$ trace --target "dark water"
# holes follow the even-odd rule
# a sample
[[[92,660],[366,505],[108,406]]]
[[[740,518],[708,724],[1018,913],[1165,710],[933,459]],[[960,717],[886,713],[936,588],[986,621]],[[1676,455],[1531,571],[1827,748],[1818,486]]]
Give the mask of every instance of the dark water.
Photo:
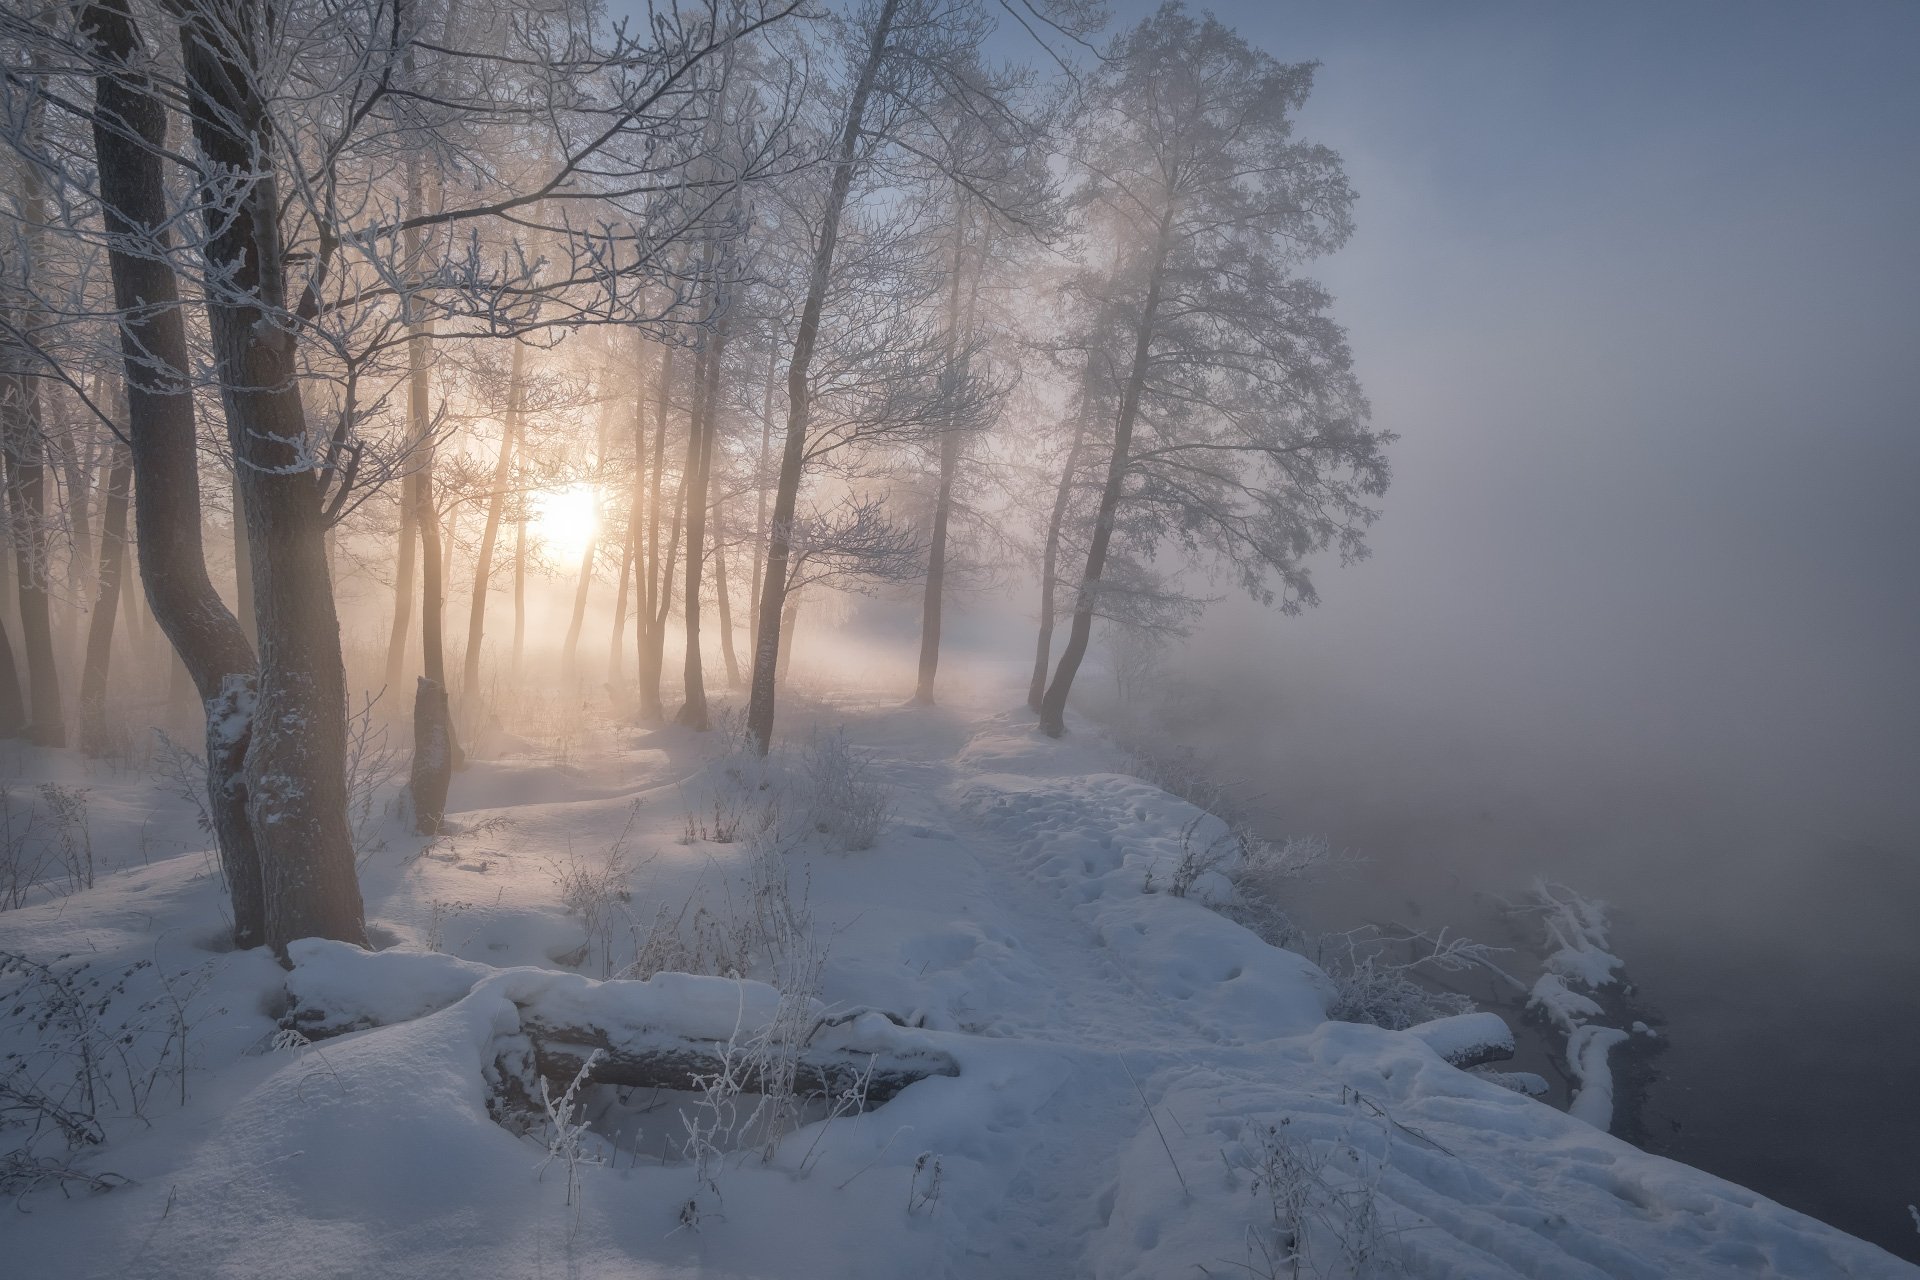
[[[1432,726],[1424,734],[1370,735],[1362,745],[1335,745],[1284,716],[1238,716],[1192,702],[1169,713],[1173,730],[1215,775],[1231,778],[1245,809],[1268,834],[1322,833],[1366,861],[1300,893],[1298,912],[1319,929],[1389,921],[1497,940],[1503,927],[1495,896],[1519,899],[1537,875],[1564,882],[1611,905],[1613,950],[1667,1034],[1635,1113],[1618,1126],[1649,1149],[1730,1179],[1918,1262],[1920,1237],[1905,1207],[1920,1201],[1920,828],[1851,832],[1846,806],[1808,803],[1803,788],[1776,795],[1648,761],[1570,762],[1541,743],[1487,742]]]

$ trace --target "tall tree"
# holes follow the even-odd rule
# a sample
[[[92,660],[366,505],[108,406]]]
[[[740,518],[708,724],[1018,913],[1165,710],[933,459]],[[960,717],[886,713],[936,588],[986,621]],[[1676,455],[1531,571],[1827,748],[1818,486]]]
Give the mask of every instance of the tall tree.
[[[268,0],[241,0],[233,4],[193,3],[181,12],[180,34],[192,131],[200,153],[208,322],[250,546],[260,655],[257,697],[246,760],[247,802],[266,886],[266,940],[278,950],[297,938],[319,936],[366,944],[364,917],[347,814],[345,677],[325,539],[330,503],[326,472],[309,457],[306,412],[300,394],[294,332],[284,321],[290,307],[276,149],[260,61],[271,49],[274,12]]]
[[[128,441],[141,580],[155,619],[197,689],[204,712],[209,816],[228,886],[236,947],[256,947],[268,940],[263,873],[249,815],[245,760],[251,737],[256,684],[255,657],[246,635],[213,586],[204,558],[195,411],[186,328],[173,266],[173,213],[165,187],[168,111],[145,67],[146,53],[126,0],[93,0],[80,13],[80,28],[96,64],[93,133],[126,386]]]
[[[1081,287],[1119,317],[1127,343],[1115,362],[1125,370],[1069,635],[1039,711],[1041,728],[1055,737],[1064,732],[1066,703],[1100,609],[1113,539],[1125,506],[1130,536],[1144,554],[1163,540],[1225,562],[1255,599],[1293,611],[1316,600],[1306,559],[1332,546],[1346,559],[1364,555],[1369,500],[1387,487],[1386,435],[1370,429],[1343,332],[1329,317],[1326,292],[1294,272],[1301,263],[1338,247],[1350,233],[1352,195],[1336,154],[1293,137],[1293,118],[1312,86],[1312,64],[1282,65],[1210,17],[1196,19],[1171,2],[1117,40],[1090,80],[1090,115],[1078,130],[1079,203],[1093,229],[1122,246],[1113,268],[1094,271]]]

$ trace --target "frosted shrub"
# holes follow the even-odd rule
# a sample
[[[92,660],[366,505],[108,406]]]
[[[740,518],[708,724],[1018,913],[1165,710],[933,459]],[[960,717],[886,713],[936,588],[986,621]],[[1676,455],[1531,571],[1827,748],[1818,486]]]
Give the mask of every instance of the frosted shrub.
[[[15,806],[10,788],[0,784],[0,911],[18,908],[27,902],[32,891],[41,881],[51,856],[45,841],[32,839],[36,816],[34,808],[30,803],[23,813]]]
[[[889,788],[873,774],[871,762],[851,746],[843,729],[830,733],[814,732],[801,756],[801,770],[806,790],[804,799],[809,828],[850,852],[873,848],[891,812]]]
[[[374,718],[374,708],[381,694],[375,693],[364,696],[362,707],[348,719],[345,779],[348,799],[348,811],[357,863],[361,863],[379,848],[370,837],[377,798],[399,775],[405,765],[400,752],[390,744],[387,724]]]
[[[597,956],[602,976],[613,976],[613,938],[616,924],[624,917],[624,905],[631,901],[629,878],[632,869],[629,848],[640,805],[637,799],[629,809],[625,825],[612,844],[593,855],[582,856],[569,849],[564,857],[553,862],[550,868],[563,907],[580,918],[586,937],[578,962],[584,964]]]
[[[1438,1018],[1473,1011],[1473,1002],[1462,994],[1430,990],[1416,980],[1421,971],[1460,972],[1489,963],[1490,948],[1464,939],[1419,934],[1389,935],[1370,925],[1356,930],[1321,936],[1313,958],[1334,982],[1338,995],[1327,1011],[1330,1020],[1360,1022],[1399,1031]]]
[[[65,873],[69,893],[94,887],[94,854],[89,830],[87,790],[46,781],[36,788],[51,831],[50,841]]]
[[[1243,830],[1238,835],[1237,857],[1225,872],[1235,891],[1234,900],[1222,911],[1274,946],[1298,951],[1305,941],[1286,910],[1287,893],[1299,883],[1323,872],[1338,860],[1327,840],[1322,836],[1290,837],[1280,843],[1269,842]]]
[[[143,1120],[162,1080],[177,1077],[179,1103],[186,1104],[190,1035],[201,1014],[212,966],[167,975],[147,959],[114,966],[64,955],[45,963],[16,952],[0,951],[0,1031],[14,1048],[0,1055],[0,1193],[20,1196],[47,1185],[101,1190],[125,1181],[117,1175],[83,1170],[84,1153],[107,1142],[114,1120]]]

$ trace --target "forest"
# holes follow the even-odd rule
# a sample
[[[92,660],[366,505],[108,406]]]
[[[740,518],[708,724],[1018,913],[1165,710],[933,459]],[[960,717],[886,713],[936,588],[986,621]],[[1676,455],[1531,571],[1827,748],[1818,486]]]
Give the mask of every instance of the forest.
[[[790,3],[724,3],[639,13],[448,0],[448,4],[95,6],[8,10],[4,426],[13,631],[0,638],[0,729],[42,745],[108,749],[116,646],[152,681],[164,636],[205,710],[209,802],[241,947],[318,936],[364,942],[344,781],[352,693],[411,704],[410,799],[418,832],[438,831],[462,740],[487,722],[490,692],[525,679],[529,575],[572,580],[573,600],[554,680],[616,690],[636,722],[710,728],[709,685],[746,689],[749,732],[766,753],[795,617],[822,591],[917,591],[923,600],[915,701],[934,701],[946,605],[1015,569],[1039,584],[1030,702],[1055,736],[1096,625],[1166,631],[1202,602],[1155,558],[1198,563],[1282,610],[1313,603],[1312,556],[1358,557],[1389,471],[1329,298],[1301,270],[1350,234],[1352,197],[1336,154],[1292,134],[1314,70],[1255,50],[1217,21],[1170,4],[1090,56],[1099,15],[1086,5],[891,0],[829,13]],[[386,654],[343,651],[338,592],[366,579],[392,586]],[[593,592],[613,594],[611,636],[582,634]]]

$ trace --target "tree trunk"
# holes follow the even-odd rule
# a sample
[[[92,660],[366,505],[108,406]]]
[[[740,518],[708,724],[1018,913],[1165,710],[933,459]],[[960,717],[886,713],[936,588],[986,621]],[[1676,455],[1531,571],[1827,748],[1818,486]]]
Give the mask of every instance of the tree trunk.
[[[237,476],[231,489],[232,537],[236,580],[235,613],[250,646],[257,650],[258,640],[253,594],[251,549],[243,513],[243,506]]]
[[[67,599],[76,603],[94,598],[94,584],[88,580],[90,571],[98,569],[94,553],[92,507],[91,502],[93,438],[99,429],[98,419],[89,410],[85,438],[81,436],[65,413],[63,401],[57,397],[53,439],[65,489],[70,531],[66,584]]]
[[[665,449],[675,349],[669,345],[664,350],[657,389],[647,525],[647,553],[644,559],[638,633],[637,678],[639,703],[638,716],[643,723],[659,723],[664,717],[661,683],[663,672],[664,629],[671,584],[671,563],[663,564],[660,545],[660,517],[662,508]]]
[[[226,195],[207,188],[205,258],[219,282],[204,302],[251,547],[261,661],[251,740],[246,753],[247,811],[261,856],[267,942],[282,954],[291,940],[316,935],[366,945],[364,910],[356,877],[345,781],[346,697],[339,628],[325,548],[326,521],[319,478],[301,458],[307,434],[293,334],[281,318],[288,304],[272,146],[252,53],[269,42],[258,9],[188,9],[181,26],[189,112],[201,156],[233,184]]]
[[[405,669],[414,590],[415,560],[418,529],[417,519],[418,501],[416,476],[409,474],[402,479],[400,522],[394,585],[394,606],[385,673],[385,687],[397,692]]]
[[[526,572],[528,544],[528,520],[523,511],[516,522],[516,535],[513,584],[514,625],[510,672],[516,680],[520,671],[524,648],[526,613]]]
[[[772,404],[776,386],[778,345],[775,336],[770,333],[767,374],[763,389],[760,445],[755,472],[756,511],[749,602],[748,632],[750,637],[757,637],[759,630],[759,603],[762,592],[762,578],[767,537],[767,492],[766,475],[771,446]]]
[[[515,339],[512,350],[507,403],[500,449],[497,459],[481,539],[478,546],[463,665],[462,694],[469,701],[477,696],[486,607],[494,553],[511,475],[512,462],[519,435],[524,404],[525,343]]]
[[[423,673],[417,683],[413,717],[415,739],[409,784],[416,834],[437,835],[444,822],[446,800],[458,752],[451,717],[444,662],[443,544],[434,488],[436,445],[431,436],[430,379],[428,364],[432,338],[430,326],[416,317],[409,323],[409,413],[411,433],[424,453],[414,474],[415,522],[421,541],[422,612],[421,623]],[[424,209],[418,156],[409,157],[409,204],[415,216]],[[416,263],[420,252],[420,232],[410,229],[404,237],[409,264]]]
[[[25,355],[10,351],[0,381],[0,450],[4,451],[7,468],[7,493],[23,639],[28,673],[29,739],[40,746],[65,746],[65,722],[53,639],[49,575],[51,567],[46,522],[46,450],[40,377],[27,367]],[[40,253],[40,230],[46,219],[38,169],[31,161],[18,165],[23,223],[16,241],[21,259],[11,268],[17,275],[20,302],[8,307],[11,322],[27,333],[36,329],[35,275]],[[30,142],[37,142],[43,108],[37,98],[29,98],[25,126]]]
[[[939,658],[948,536],[954,484],[960,457],[960,424],[950,416],[941,434],[936,497],[930,532],[928,570],[924,587],[922,639],[913,704],[932,706],[934,702],[934,687]],[[963,336],[960,299],[965,268],[965,235],[966,203],[963,194],[956,192],[954,244],[947,323],[946,358],[949,397],[960,394],[963,369],[958,353]]]
[[[1033,711],[1039,712],[1044,697],[1052,636],[1055,628],[1059,549],[1066,515],[1070,504],[1072,487],[1091,407],[1084,395],[1050,513],[1042,561],[1039,627],[1034,668],[1029,687],[1028,704]]]
[[[64,714],[53,642],[48,576],[49,562],[46,530],[44,441],[39,416],[39,381],[34,377],[9,371],[4,392],[7,410],[4,431],[8,502],[24,645],[28,673],[29,739],[40,746],[65,746]]]
[[[940,451],[940,471],[929,546],[929,564],[923,599],[922,641],[919,659],[917,684],[912,702],[930,706],[934,703],[934,684],[939,658],[947,545],[953,486],[960,450],[959,431],[950,428],[943,435]]]
[[[737,689],[743,683],[735,643],[732,608],[727,577],[727,532],[725,524],[723,504],[716,503],[713,511],[714,531],[713,546],[717,608],[717,618],[729,689]]]
[[[635,538],[633,526],[629,524],[623,543],[621,565],[617,579],[617,587],[608,668],[608,684],[610,691],[617,691],[623,683],[625,629],[630,605],[630,577],[635,556]]]
[[[79,746],[90,755],[102,755],[110,748],[105,703],[112,653],[112,638],[119,605],[125,560],[127,518],[131,481],[131,460],[124,447],[115,445],[106,488],[94,606],[91,613],[79,697]]]
[[[792,641],[797,623],[797,616],[801,601],[797,591],[788,593],[784,601],[781,619],[782,634]],[[775,673],[776,683],[782,688],[786,685],[791,664],[794,644],[790,642],[781,647]]]
[[[598,549],[602,484],[595,482],[595,519],[582,555],[569,627],[565,637],[562,659],[563,678],[570,687],[577,679],[577,653]],[[597,431],[596,466],[603,468],[608,451],[611,399],[603,401]]]
[[[260,857],[247,811],[248,792],[243,766],[251,739],[256,665],[244,631],[212,585],[204,559],[194,403],[186,372],[191,368],[177,281],[167,259],[170,214],[162,160],[168,111],[139,65],[142,43],[125,0],[93,0],[82,13],[81,24],[101,61],[93,130],[123,358],[140,575],[155,619],[198,691],[204,712],[209,813],[229,892],[236,948],[247,949],[267,941],[265,894]]]
[[[1136,328],[1133,359],[1117,419],[1108,469],[1090,541],[1089,552],[1066,645],[1040,708],[1040,729],[1057,739],[1065,733],[1064,714],[1071,686],[1089,643],[1098,586],[1103,573],[1128,464],[1130,442],[1145,381],[1170,238],[1172,212],[1170,207],[1162,216],[1146,293]]]
[[[832,271],[841,221],[854,176],[855,162],[867,105],[882,63],[900,0],[883,0],[875,21],[867,52],[837,141],[835,161],[788,374],[788,413],[781,467],[771,521],[760,604],[747,725],[762,757],[771,747],[781,641],[780,625],[788,586],[787,575],[810,410],[809,373]]]
[[[676,716],[676,723],[705,733],[711,726],[705,695],[702,647],[700,594],[705,553],[708,497],[719,391],[729,320],[723,309],[695,367],[699,384],[690,421],[686,510],[687,519],[685,582],[683,594],[686,647],[683,669],[683,704]]]

